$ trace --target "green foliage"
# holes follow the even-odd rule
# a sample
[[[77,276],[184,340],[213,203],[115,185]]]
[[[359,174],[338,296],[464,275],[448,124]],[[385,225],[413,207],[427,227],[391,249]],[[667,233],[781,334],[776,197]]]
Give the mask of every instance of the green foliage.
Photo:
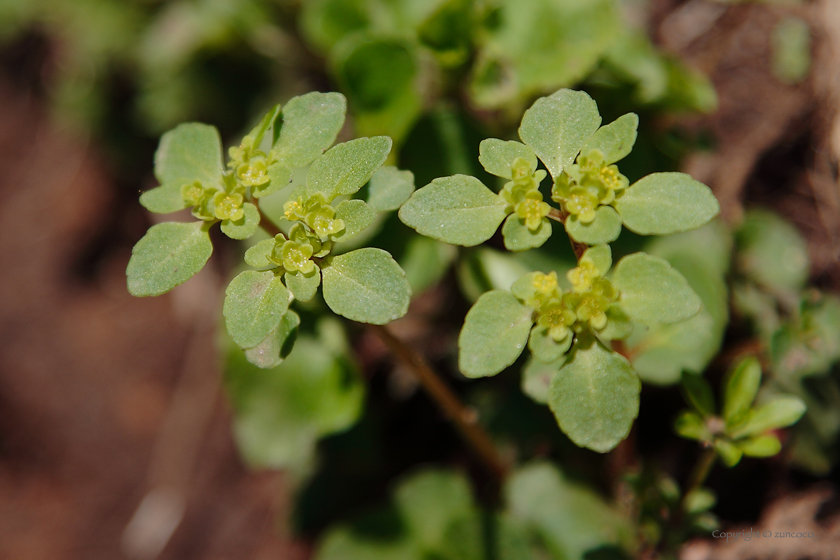
[[[675,430],[682,437],[699,441],[714,448],[722,462],[729,467],[735,466],[744,455],[754,457],[767,457],[775,455],[781,450],[781,443],[773,431],[793,425],[802,417],[806,410],[806,405],[800,398],[790,395],[777,397],[758,405],[754,404],[761,381],[761,367],[757,359],[749,357],[736,364],[729,372],[724,382],[722,413],[717,415],[711,389],[706,381],[696,374],[683,374],[683,387],[692,410],[684,410],[675,421]]]
[[[778,23],[773,31],[773,49],[772,66],[774,74],[783,82],[790,84],[796,84],[802,82],[808,75],[811,64],[811,31],[806,21],[797,17],[787,17]]]

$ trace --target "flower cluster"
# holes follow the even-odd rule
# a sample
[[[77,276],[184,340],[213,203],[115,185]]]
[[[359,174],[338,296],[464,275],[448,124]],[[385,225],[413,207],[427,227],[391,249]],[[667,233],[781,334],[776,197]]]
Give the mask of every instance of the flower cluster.
[[[511,166],[513,180],[505,184],[499,195],[507,202],[507,212],[514,212],[530,231],[535,231],[539,228],[541,223],[549,214],[551,207],[543,201],[543,196],[539,189],[539,185],[546,175],[546,170],[538,170],[524,158],[516,157]]]
[[[595,213],[599,205],[611,205],[615,200],[617,195],[629,186],[629,180],[619,172],[616,165],[607,165],[602,152],[594,148],[586,154],[580,153],[576,163],[565,169],[555,183],[552,192],[552,199],[561,204],[567,213],[576,217],[582,224],[590,224],[595,218]]]
[[[232,175],[228,174],[223,176],[224,190],[204,186],[200,181],[184,184],[181,188],[181,195],[186,204],[192,207],[192,213],[196,218],[206,221],[240,222],[244,217],[245,188],[234,179]]]

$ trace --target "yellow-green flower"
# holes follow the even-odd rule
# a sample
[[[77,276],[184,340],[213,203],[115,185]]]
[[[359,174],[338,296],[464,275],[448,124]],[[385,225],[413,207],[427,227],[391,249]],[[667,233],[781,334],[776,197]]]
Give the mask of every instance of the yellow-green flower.
[[[551,208],[547,203],[543,202],[542,194],[537,190],[530,190],[525,196],[516,206],[515,210],[517,217],[524,221],[526,226],[530,231],[534,231],[538,229],[542,221],[550,212]]]
[[[589,291],[592,287],[594,281],[601,275],[592,261],[582,259],[578,266],[568,271],[567,277],[571,284],[574,292],[581,293]]]
[[[326,240],[331,236],[337,235],[345,229],[345,224],[343,220],[335,217],[335,209],[328,205],[323,205],[306,215],[305,219],[305,223],[310,226],[322,241]]]
[[[581,223],[588,224],[592,222],[595,218],[596,214],[595,212],[599,204],[599,199],[587,189],[580,187],[573,187],[570,192],[570,196],[565,200],[564,205],[567,212],[572,215],[577,217]]]
[[[313,247],[307,243],[301,243],[291,240],[286,240],[280,248],[280,258],[283,268],[288,271],[299,271],[304,274],[308,274],[313,271],[315,264],[311,259],[313,255]]]
[[[548,302],[540,309],[537,321],[538,326],[546,328],[551,338],[556,342],[561,342],[569,336],[576,317],[575,313],[566,307],[562,301],[558,300],[553,300]]]
[[[254,157],[236,167],[236,177],[243,186],[255,186],[264,184],[269,181],[265,159],[261,157]]]
[[[215,193],[212,200],[213,204],[213,212],[216,218],[223,220],[227,220],[236,221],[240,219],[244,216],[244,211],[242,207],[244,200],[243,196],[238,193],[232,193],[230,194],[220,191]]]

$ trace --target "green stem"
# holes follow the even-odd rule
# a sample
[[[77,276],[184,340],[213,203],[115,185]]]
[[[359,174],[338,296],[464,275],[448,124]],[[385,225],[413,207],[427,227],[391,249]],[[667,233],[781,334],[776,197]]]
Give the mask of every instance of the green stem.
[[[506,477],[508,468],[505,462],[501,459],[491,438],[478,422],[478,418],[475,411],[465,406],[419,353],[391,333],[384,325],[369,325],[372,331],[419,381],[429,395],[456,426],[466,441],[492,474],[500,481]]]
[[[712,447],[708,447],[703,451],[694,468],[683,496],[683,504],[684,506],[686,496],[701,487],[710,473],[716,457],[716,450]]]

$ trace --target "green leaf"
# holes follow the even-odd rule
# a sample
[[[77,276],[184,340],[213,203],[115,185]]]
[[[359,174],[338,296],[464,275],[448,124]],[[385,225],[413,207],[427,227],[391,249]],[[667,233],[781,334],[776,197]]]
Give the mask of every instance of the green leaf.
[[[718,438],[714,443],[715,450],[717,451],[718,455],[726,466],[730,468],[735,466],[740,460],[743,454],[742,450],[732,442]]]
[[[220,137],[215,127],[199,123],[185,123],[162,135],[155,157],[155,176],[162,185],[168,185],[180,188],[184,184],[198,181],[205,187],[221,186],[223,167]]]
[[[601,151],[607,164],[611,164],[624,158],[631,152],[636,139],[639,119],[635,113],[629,113],[620,117],[608,125],[600,127],[586,143],[580,153],[588,154],[590,150],[595,149]]]
[[[256,185],[251,188],[253,196],[257,198],[268,196],[290,185],[292,181],[293,171],[284,163],[275,163],[269,166],[267,170],[269,181],[261,185]]]
[[[259,345],[245,350],[245,357],[252,364],[265,369],[276,367],[286,358],[291,351],[297,337],[300,318],[294,311],[288,310],[279,324]]]
[[[552,381],[549,405],[555,416],[561,429],[577,445],[602,453],[609,451],[627,436],[638,413],[641,384],[638,376],[625,358],[607,349],[598,341],[590,337],[579,337],[573,346],[569,358]]]
[[[160,295],[185,282],[201,269],[210,257],[213,247],[203,222],[182,223],[166,222],[151,227],[146,234],[134,247],[126,270],[128,291],[135,296],[153,296]]]
[[[362,200],[355,199],[342,201],[336,208],[336,218],[341,219],[345,222],[345,230],[338,236],[336,240],[341,242],[350,240],[372,225],[376,218],[376,211]]]
[[[140,202],[145,208],[151,212],[164,214],[179,211],[189,206],[184,200],[182,196],[180,186],[174,183],[170,183],[150,190],[143,193],[140,197]]]
[[[316,294],[321,281],[321,274],[318,265],[315,265],[313,272],[309,275],[305,275],[299,271],[286,272],[284,276],[285,283],[287,287],[291,292],[296,300],[303,302],[310,301]]]
[[[782,445],[779,439],[774,435],[762,435],[737,442],[738,447],[742,450],[743,454],[747,456],[761,458],[770,457],[777,454],[781,451]]]
[[[702,302],[682,275],[663,259],[642,253],[635,253],[621,259],[616,266],[613,281],[614,286],[620,293],[619,303],[625,312],[632,318],[646,324],[671,323],[687,319],[700,311]]]
[[[543,218],[537,230],[532,232],[526,225],[524,221],[514,214],[511,214],[506,220],[502,229],[502,233],[504,240],[505,248],[511,251],[522,251],[542,246],[551,237],[552,227],[548,219]]]
[[[267,260],[274,248],[276,243],[275,238],[271,238],[260,241],[245,252],[244,259],[247,264],[255,268],[264,268],[277,266]]]
[[[323,286],[323,295],[328,306],[336,313],[354,321],[376,324],[384,324],[403,316],[407,311],[411,295],[411,290],[405,278],[405,273],[386,251],[374,248],[364,248],[331,258],[322,264]]]
[[[620,305],[612,303],[606,312],[608,321],[606,327],[602,330],[596,333],[599,339],[603,341],[620,340],[626,339],[633,333],[634,327],[633,323],[629,316],[623,311]]]
[[[739,362],[729,373],[724,382],[724,391],[722,416],[728,427],[736,426],[746,417],[757,394],[761,380],[761,365],[755,357],[748,357]]]
[[[528,343],[528,346],[535,359],[545,363],[553,363],[559,360],[568,350],[572,342],[573,336],[569,335],[560,343],[555,342],[553,338],[548,334],[548,330],[544,327],[536,327],[532,328]]]
[[[314,556],[314,560],[425,560],[427,556],[419,545],[406,534],[399,534],[386,539],[380,538],[361,531],[354,531],[345,527],[340,526],[328,531]]]
[[[745,213],[744,221],[736,234],[737,250],[735,264],[740,272],[763,286],[784,291],[798,291],[806,284],[810,271],[807,242],[794,226],[779,216],[769,211],[755,209]]]
[[[260,215],[256,206],[246,201],[243,205],[244,215],[239,221],[224,220],[220,226],[223,233],[233,239],[239,240],[246,239],[255,233],[260,223]]]
[[[545,363],[534,358],[533,356],[529,358],[522,370],[521,384],[521,388],[523,392],[536,402],[547,405],[549,401],[550,389],[551,381],[565,362],[567,358],[567,354],[563,354],[556,362]]]
[[[777,78],[787,84],[797,84],[804,80],[808,75],[811,65],[811,32],[808,23],[799,17],[786,17],[775,26],[773,33],[772,69]]]
[[[374,173],[370,180],[367,203],[377,212],[391,211],[396,210],[411,196],[415,189],[413,172],[401,170],[391,166],[383,166]]]
[[[713,393],[711,388],[702,375],[682,372],[682,384],[686,399],[694,408],[698,412],[704,417],[709,417],[715,415],[716,409]]]
[[[262,369],[247,362],[244,353],[237,349],[230,352],[226,376],[227,392],[234,410],[233,428],[239,450],[248,464],[256,468],[293,468],[299,472],[313,462],[317,438],[344,430],[356,422],[362,410],[365,391],[365,386],[354,365],[347,356],[334,350],[322,340],[300,335],[287,359],[271,370]]]
[[[702,417],[695,412],[686,410],[681,412],[674,422],[674,429],[679,436],[689,439],[706,442],[712,441],[713,437]]]
[[[400,483],[395,492],[394,499],[409,532],[426,550],[441,550],[447,530],[451,524],[470,516],[474,508],[471,489],[467,480],[463,475],[440,469],[425,469]]]
[[[281,104],[276,104],[268,111],[257,125],[247,134],[253,138],[253,144],[255,147],[259,147],[263,139],[265,134],[270,128],[274,126],[281,114]],[[274,134],[275,136],[280,132],[276,129]]]
[[[515,141],[505,141],[494,138],[490,138],[482,141],[479,146],[479,161],[487,172],[506,179],[512,179],[512,165],[515,159],[522,158],[528,162],[532,169],[537,169],[537,159],[533,149],[526,145]]]
[[[612,252],[609,245],[597,245],[587,248],[581,257],[582,262],[584,260],[592,262],[598,272],[602,275],[606,275],[612,265]]]
[[[752,410],[744,423],[731,431],[731,436],[735,438],[758,435],[770,430],[786,427],[796,423],[806,411],[806,406],[800,398],[793,396],[785,396],[776,398]]]
[[[292,98],[282,110],[282,125],[273,152],[277,154],[278,160],[287,168],[306,167],[331,146],[344,123],[346,108],[346,101],[343,95],[336,93],[322,93],[315,92]]]
[[[459,350],[459,368],[466,377],[475,378],[495,375],[514,363],[525,348],[533,321],[533,310],[521,304],[509,291],[493,290],[482,295],[468,312],[458,340]]]
[[[505,483],[503,494],[511,515],[515,519],[526,522],[534,530],[551,552],[545,558],[582,559],[591,557],[587,552],[610,546],[633,547],[633,530],[627,520],[607,504],[601,496],[581,483],[568,479],[554,466],[546,462],[530,463],[514,471]]]
[[[465,175],[454,176],[435,179],[428,185],[416,191],[400,209],[399,216],[403,222],[423,235],[449,243],[466,246],[474,246],[490,238],[495,232],[507,214],[505,210],[506,204],[504,200],[489,189],[476,178]]]
[[[242,348],[250,348],[258,345],[278,326],[290,303],[290,293],[282,283],[281,278],[270,271],[244,271],[234,278],[226,289],[223,310],[228,332],[233,340]]]
[[[703,488],[698,488],[689,492],[685,497],[683,502],[684,506],[684,511],[690,515],[694,515],[711,509],[717,502],[717,497],[711,490]]]
[[[576,241],[590,245],[596,245],[609,243],[618,238],[621,232],[622,223],[621,219],[615,210],[609,206],[599,206],[596,211],[594,220],[588,224],[584,224],[578,220],[578,216],[569,216],[565,223],[565,228],[569,236]]]
[[[324,194],[329,201],[341,195],[352,195],[362,187],[384,163],[392,147],[392,139],[382,136],[370,138],[360,138],[334,146],[312,164],[307,175],[307,189],[310,194],[318,192]]]
[[[601,122],[596,102],[585,92],[562,89],[550,96],[540,98],[526,111],[519,129],[519,134],[523,141],[530,146],[543,162],[553,178],[557,179],[565,167],[573,163],[580,150],[597,129]]]
[[[719,203],[710,189],[705,185],[683,173],[666,172],[651,174],[634,183],[617,198],[614,204],[626,227],[636,233],[644,235],[664,235],[696,229],[707,223],[720,212]]]

